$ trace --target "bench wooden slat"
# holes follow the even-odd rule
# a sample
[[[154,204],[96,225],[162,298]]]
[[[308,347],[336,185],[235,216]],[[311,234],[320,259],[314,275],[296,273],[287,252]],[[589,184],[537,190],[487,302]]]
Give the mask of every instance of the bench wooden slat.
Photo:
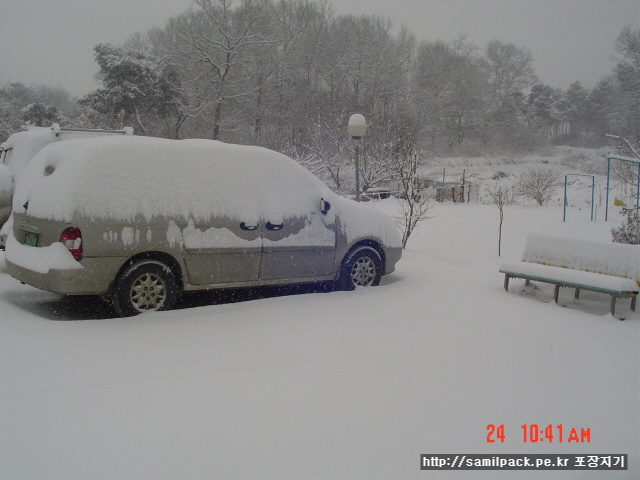
[[[640,246],[610,242],[600,242],[583,239],[574,239],[535,234],[528,234],[521,260],[525,262],[568,268],[573,270],[598,273],[625,278],[640,279]]]

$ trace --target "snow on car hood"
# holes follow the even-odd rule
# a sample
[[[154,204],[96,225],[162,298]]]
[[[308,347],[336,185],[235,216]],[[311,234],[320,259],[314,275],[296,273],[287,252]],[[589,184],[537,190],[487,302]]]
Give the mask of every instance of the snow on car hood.
[[[336,213],[339,217],[341,229],[347,240],[347,243],[352,244],[361,239],[370,238],[374,236],[387,247],[396,248],[402,248],[402,240],[400,231],[391,217],[379,211],[365,203],[359,203],[343,197],[336,196],[334,199],[336,209]]]
[[[339,215],[341,227],[349,239],[369,237],[373,234],[387,245],[399,245],[400,235],[392,220],[379,212],[338,196],[312,174],[287,156],[261,147],[234,145],[211,140],[171,140],[147,137],[98,137],[57,142],[43,148],[27,166],[16,189],[13,205],[14,211],[52,220],[71,222],[75,216],[130,221],[142,217],[148,221],[157,216],[187,220],[206,221],[216,216],[241,219],[245,222],[269,221],[276,223],[290,217],[301,218],[318,211],[320,199],[328,200],[333,207],[328,215]]]

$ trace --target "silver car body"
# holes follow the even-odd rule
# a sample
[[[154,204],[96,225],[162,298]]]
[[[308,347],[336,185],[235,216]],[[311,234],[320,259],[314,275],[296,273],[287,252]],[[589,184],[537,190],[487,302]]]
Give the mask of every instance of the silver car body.
[[[382,274],[391,273],[401,255],[400,234],[391,218],[371,208],[338,196],[308,171],[286,156],[263,148],[232,145],[206,140],[170,140],[141,137],[112,137],[69,141],[48,146],[41,150],[27,168],[14,194],[14,227],[7,244],[6,261],[8,272],[20,281],[42,289],[63,294],[91,294],[109,296],[126,268],[138,259],[154,259],[171,269],[181,291],[244,286],[286,284],[333,280],[339,277],[344,260],[354,248],[365,246],[380,255]],[[72,245],[61,245],[61,232],[76,227],[81,233],[82,256],[79,262],[71,256]]]

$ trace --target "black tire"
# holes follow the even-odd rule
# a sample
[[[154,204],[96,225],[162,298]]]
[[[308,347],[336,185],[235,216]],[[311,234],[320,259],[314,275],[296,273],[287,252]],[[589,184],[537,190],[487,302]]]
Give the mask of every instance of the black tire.
[[[343,290],[353,290],[357,287],[375,286],[379,285],[382,274],[382,261],[380,255],[374,248],[367,246],[363,246],[354,250],[347,255],[343,261],[337,287]]]
[[[168,266],[158,260],[140,260],[123,271],[116,281],[112,297],[112,304],[117,314],[122,317],[133,316],[145,312],[171,309],[178,299],[179,291],[175,276]]]

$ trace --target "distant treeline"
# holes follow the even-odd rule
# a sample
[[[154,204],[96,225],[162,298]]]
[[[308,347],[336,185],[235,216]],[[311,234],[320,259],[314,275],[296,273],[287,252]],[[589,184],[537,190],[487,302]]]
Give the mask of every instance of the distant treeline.
[[[416,153],[470,155],[486,153],[529,151],[551,143],[598,147],[606,142],[605,134],[618,135],[637,145],[640,138],[640,30],[624,28],[612,49],[619,61],[613,72],[590,91],[577,81],[566,91],[540,83],[534,71],[534,59],[527,48],[493,40],[482,50],[463,37],[449,43],[420,41],[406,29],[393,29],[389,19],[371,15],[353,16],[335,15],[328,1],[288,0],[194,0],[194,7],[169,20],[164,27],[134,34],[121,48],[101,43],[94,48],[102,87],[80,99],[75,109],[69,95],[56,89],[11,83],[0,88],[0,141],[23,124],[46,125],[54,121],[75,126],[113,128],[131,125],[138,134],[178,138],[198,137],[265,146],[289,154],[312,169],[317,168],[339,190],[341,186],[340,173],[353,148],[345,130],[350,114],[363,113],[370,127],[365,137],[365,163],[370,162],[370,180],[376,180],[375,163]]]

